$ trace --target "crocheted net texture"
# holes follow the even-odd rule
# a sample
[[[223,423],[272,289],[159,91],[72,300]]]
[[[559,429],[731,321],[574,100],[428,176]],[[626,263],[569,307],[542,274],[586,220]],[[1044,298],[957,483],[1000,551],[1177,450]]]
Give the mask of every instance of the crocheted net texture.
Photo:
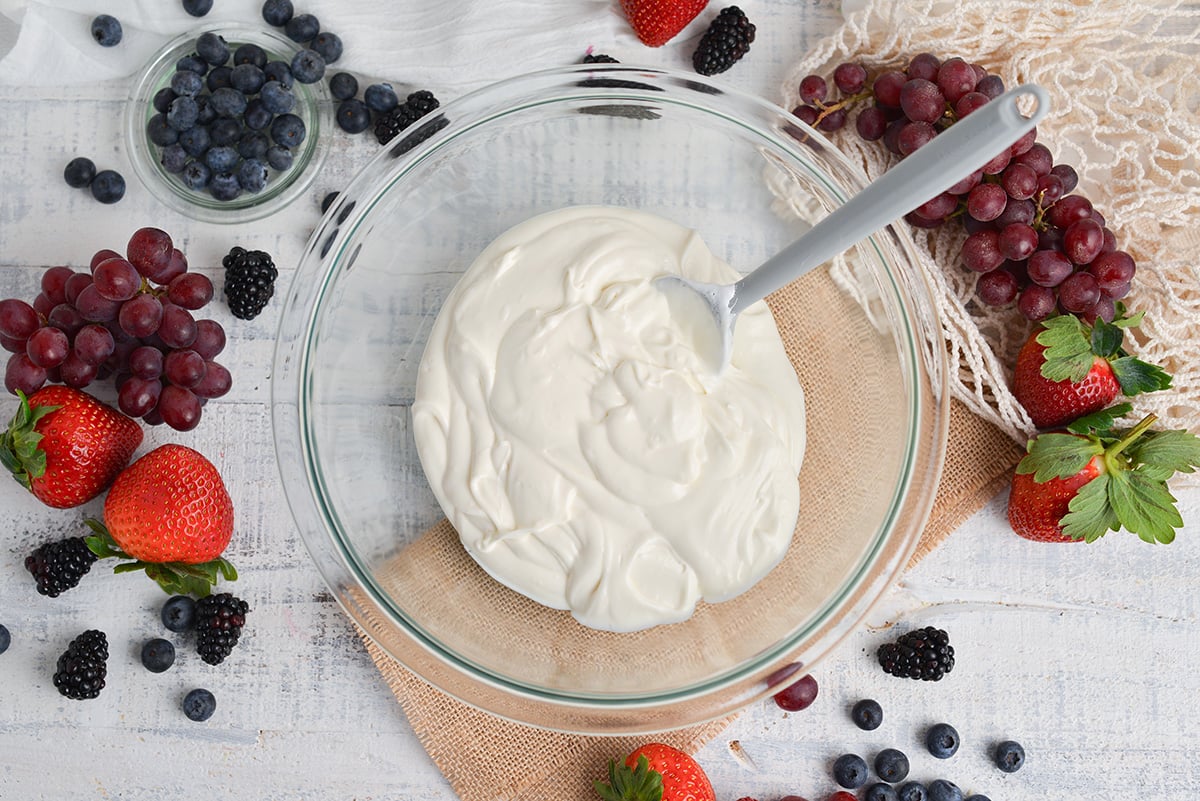
[[[912,56],[926,50],[943,59],[958,55],[1002,77],[1006,86],[1034,82],[1050,91],[1053,108],[1037,134],[1059,162],[1073,165],[1081,175],[1077,192],[1090,198],[1116,235],[1119,248],[1133,255],[1139,268],[1126,302],[1132,311],[1145,310],[1146,320],[1125,342],[1129,350],[1173,373],[1173,389],[1133,398],[1136,416],[1152,412],[1161,418],[1156,428],[1185,428],[1200,434],[1200,230],[1200,87],[1194,77],[1200,64],[1200,4],[1177,2],[1030,0],[1019,2],[935,2],[931,0],[866,0],[847,16],[847,24],[815,48],[789,74],[783,88],[785,108],[799,106],[799,82],[809,73],[828,77],[843,60],[863,63],[872,78],[882,70],[905,67]],[[1010,390],[1013,364],[1032,327],[1012,306],[995,310],[973,300],[975,275],[960,265],[959,253],[966,232],[953,223],[928,231],[910,228],[941,317],[949,360],[951,394],[1022,444],[1036,430]],[[854,133],[853,110],[846,128],[830,136],[841,151],[860,164],[871,179],[880,175],[895,158],[878,142],[864,142]],[[840,260],[833,273],[847,292],[863,294],[850,264]]]

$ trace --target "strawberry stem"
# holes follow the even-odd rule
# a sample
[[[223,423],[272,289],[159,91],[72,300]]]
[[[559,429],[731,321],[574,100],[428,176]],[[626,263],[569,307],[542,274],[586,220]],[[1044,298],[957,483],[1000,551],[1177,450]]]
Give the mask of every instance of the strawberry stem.
[[[1118,455],[1127,447],[1133,443],[1152,425],[1158,420],[1157,416],[1151,413],[1147,415],[1140,421],[1120,440],[1107,448],[1105,452],[1105,456],[1106,460],[1110,460]]]

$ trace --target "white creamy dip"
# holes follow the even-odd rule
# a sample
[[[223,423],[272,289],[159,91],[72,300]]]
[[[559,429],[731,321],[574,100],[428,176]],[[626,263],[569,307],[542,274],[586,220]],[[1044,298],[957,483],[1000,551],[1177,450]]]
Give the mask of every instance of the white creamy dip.
[[[731,364],[715,376],[710,358],[697,351],[697,334],[715,325],[698,303],[692,315],[654,286],[654,278],[670,273],[710,282],[734,282],[740,275],[711,253],[695,232],[653,214],[612,207],[565,208],[527,220],[504,233],[482,252],[452,291],[435,322],[420,364],[413,415],[416,446],[431,487],[469,554],[498,581],[547,606],[568,610],[586,627],[627,632],[688,619],[699,599],[717,603],[742,593],[769,572],[788,548],[799,511],[798,480],[805,444],[803,393],[766,304],[758,303],[738,315]]]

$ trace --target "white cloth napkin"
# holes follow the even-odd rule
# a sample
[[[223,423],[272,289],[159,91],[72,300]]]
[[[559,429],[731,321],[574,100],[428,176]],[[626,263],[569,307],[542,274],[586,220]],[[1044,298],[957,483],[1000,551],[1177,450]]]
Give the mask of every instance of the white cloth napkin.
[[[393,83],[398,90],[412,86],[432,89],[440,96],[452,97],[510,75],[579,61],[589,47],[648,64],[670,64],[681,59],[680,47],[688,53],[718,8],[710,7],[670,44],[653,50],[638,43],[616,0],[293,0],[297,13],[315,13],[324,29],[338,34],[344,42],[344,56],[331,68]],[[0,85],[67,85],[117,79],[133,75],[170,38],[202,25],[226,21],[267,26],[261,15],[261,0],[216,0],[210,14],[198,19],[184,13],[180,0],[47,0],[0,0],[0,55],[7,37],[12,48],[0,61]],[[98,13],[109,13],[122,23],[123,39],[116,47],[102,48],[90,36],[90,21]]]

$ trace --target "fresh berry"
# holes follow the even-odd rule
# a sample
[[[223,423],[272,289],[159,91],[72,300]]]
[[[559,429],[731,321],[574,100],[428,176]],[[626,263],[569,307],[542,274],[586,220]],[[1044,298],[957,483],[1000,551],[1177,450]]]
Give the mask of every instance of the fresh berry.
[[[11,643],[11,635],[8,629],[2,624],[0,624],[0,655],[7,651]]]
[[[623,765],[618,766],[615,760],[610,760],[608,773],[609,783],[595,782],[594,788],[604,801],[640,801],[644,799],[660,799],[664,801],[715,801],[715,794],[706,773],[690,755],[663,743],[649,743],[641,746],[628,755]]]
[[[141,651],[141,662],[146,669],[154,673],[161,673],[167,671],[175,662],[175,649],[172,643],[162,638],[153,638],[144,644]]]
[[[171,107],[182,97],[195,98],[204,87],[204,80],[198,73],[188,70],[178,71],[172,76],[170,86],[176,97],[172,102]]]
[[[281,172],[291,168],[294,158],[292,153],[289,148],[277,144],[269,147],[266,154],[267,163],[273,168]]]
[[[748,19],[743,11],[737,6],[730,6],[720,12],[703,36],[693,56],[693,66],[698,73],[711,76],[728,70],[748,52],[755,37],[755,27]]]
[[[872,699],[864,699],[855,703],[851,711],[851,717],[857,727],[865,731],[875,730],[882,724],[883,714],[881,705]]]
[[[294,77],[291,72],[289,64],[282,61],[276,60],[274,61],[269,61],[264,68],[264,76],[268,82],[274,81],[278,83],[283,87],[290,90],[293,86],[294,82]]]
[[[928,784],[928,801],[963,801],[963,795],[961,790],[958,786],[951,782],[943,779],[937,779]]]
[[[847,789],[856,789],[861,787],[866,783],[869,773],[868,765],[863,758],[855,754],[844,754],[835,760],[832,770],[834,781],[840,786]]]
[[[838,791],[830,795],[827,801],[859,801],[854,794],[844,791]]]
[[[71,508],[91,500],[107,487],[125,467],[142,439],[142,431],[138,423],[80,390],[61,386],[50,386],[39,390],[27,399],[22,396],[20,405],[7,430],[0,435],[0,462],[13,473],[14,478],[44,503],[55,508]]]
[[[270,124],[270,136],[275,143],[292,149],[298,147],[304,140],[306,136],[306,130],[303,121],[297,116],[291,113],[280,115]]]
[[[212,66],[217,67],[225,64],[230,59],[230,51],[227,44],[223,38],[214,32],[209,31],[201,34],[196,40],[196,51],[199,56]],[[214,73],[210,73],[210,79]]]
[[[980,794],[974,794],[966,798],[966,801],[991,801],[990,797]]]
[[[213,0],[182,0],[182,6],[186,13],[194,17],[202,17],[206,15],[211,11],[213,4]]]
[[[230,86],[246,95],[251,95],[260,91],[266,81],[265,75],[262,68],[252,63],[244,63],[233,66],[230,75]]]
[[[195,621],[197,651],[203,661],[211,665],[221,664],[230,654],[238,642],[245,623],[249,607],[247,603],[228,593],[220,593],[202,598],[196,602]]]
[[[44,544],[35,549],[25,560],[25,567],[35,579],[37,590],[40,594],[55,598],[62,592],[77,586],[83,576],[87,574],[97,558],[88,548],[82,537],[73,537]]]
[[[189,691],[182,702],[183,713],[192,721],[201,722],[208,720],[214,714],[216,707],[215,697],[209,690],[199,688]]]
[[[808,708],[815,700],[818,694],[818,683],[811,675],[806,675],[799,680],[773,696],[775,703],[781,708],[787,711],[798,711]]]
[[[164,604],[161,610],[160,617],[164,626],[170,631],[178,633],[184,632],[193,628],[195,624],[195,613],[196,603],[191,597],[184,595],[175,595],[168,599]]]
[[[266,185],[268,177],[268,171],[265,164],[255,158],[247,158],[238,166],[236,174],[237,180],[241,188],[248,192],[255,193],[262,191]]]
[[[1008,504],[1008,520],[1015,533],[1027,539],[1046,542],[1094,541],[1111,530],[1124,528],[1147,542],[1171,543],[1183,522],[1165,482],[1176,472],[1191,472],[1200,466],[1200,438],[1184,430],[1159,432],[1147,430],[1157,418],[1150,414],[1131,429],[1112,429],[1112,419],[1131,410],[1128,403],[1073,421],[1067,433],[1042,433],[1027,444],[1027,453],[1014,472]]]
[[[901,636],[896,642],[880,646],[877,653],[878,660],[884,671],[892,675],[929,681],[938,681],[954,667],[954,648],[950,646],[947,633],[943,630],[925,627]]]
[[[245,43],[238,46],[233,53],[233,65],[252,64],[260,68],[265,67],[268,61],[268,57],[266,52],[263,48],[256,44],[250,43]]]
[[[310,43],[310,48],[319,54],[326,65],[336,62],[341,56],[343,52],[343,43],[339,36],[327,31],[321,31]]]
[[[961,741],[957,730],[949,724],[939,723],[932,726],[927,732],[925,742],[930,754],[939,759],[947,759],[953,756],[959,748]]]
[[[707,5],[708,0],[621,0],[621,4],[632,28],[640,40],[649,47],[658,47],[664,45],[686,27]]]
[[[84,188],[90,185],[96,174],[96,169],[94,163],[86,157],[76,157],[67,164],[64,170],[64,179],[69,186],[76,188]]]
[[[371,116],[369,108],[361,101],[355,98],[351,98],[343,101],[338,105],[335,119],[339,127],[348,133],[355,134],[360,133],[371,126]]]
[[[390,84],[383,83],[381,84],[371,84],[364,90],[363,101],[370,110],[379,113],[385,113],[399,106],[399,99]]]
[[[885,782],[892,783],[900,782],[907,778],[909,771],[909,760],[903,752],[892,748],[880,750],[874,761],[875,774]]]
[[[1111,324],[1098,319],[1090,328],[1075,316],[1063,315],[1044,320],[1018,353],[1012,391],[1038,428],[1056,427],[1106,407],[1120,394],[1130,396],[1170,388],[1172,378],[1160,368],[1132,357],[1123,349],[1124,329],[1140,323],[1141,314],[1128,319],[1120,313]]]
[[[294,14],[293,3],[289,0],[265,0],[262,9],[262,15],[265,21],[269,24],[278,27],[283,27],[291,20]]]
[[[103,47],[113,47],[120,43],[123,33],[121,23],[114,16],[102,14],[95,17],[91,23],[91,33],[94,40]]]
[[[345,72],[337,72],[329,80],[329,87],[331,95],[334,100],[341,101],[353,98],[358,94],[358,81],[352,74]]]
[[[121,174],[113,170],[102,170],[96,174],[90,186],[93,197],[98,201],[105,204],[114,204],[123,198],[126,187],[125,180]]]
[[[234,200],[241,194],[242,188],[234,173],[226,171],[213,174],[208,186],[210,194],[217,200],[226,201]]]
[[[177,444],[165,444],[142,456],[117,477],[104,503],[104,525],[94,520],[86,521],[96,534],[87,538],[89,548],[101,558],[113,557],[138,560],[124,570],[143,569],[167,591],[174,594],[207,594],[219,575],[229,581],[236,580],[236,570],[221,556],[233,533],[233,506],[216,467],[197,451]]]
[[[106,634],[98,630],[87,630],[71,641],[66,651],[58,658],[56,671],[53,676],[53,684],[63,696],[73,700],[80,700],[96,698],[105,685],[108,651]]]
[[[928,794],[924,785],[918,782],[913,781],[904,784],[897,789],[898,801],[928,801]]]
[[[997,744],[993,754],[996,766],[1005,773],[1014,773],[1023,766],[1025,759],[1025,751],[1019,743],[1011,740],[1006,740]]]
[[[401,132],[426,114],[439,107],[439,102],[433,94],[427,90],[420,90],[409,94],[404,102],[391,111],[377,116],[374,128],[374,132],[379,143],[386,144]]]
[[[251,320],[262,312],[273,295],[275,282],[278,272],[269,254],[262,251],[247,251],[239,247],[235,247],[222,259],[225,270],[224,292],[231,311],[238,319]]]
[[[295,104],[295,97],[289,88],[277,80],[269,80],[263,86],[260,92],[260,98],[265,109],[273,114],[283,114],[291,111]]]
[[[311,14],[300,14],[292,17],[284,26],[286,35],[294,41],[301,44],[306,43],[314,39],[320,31],[320,23],[317,17]]]
[[[881,782],[877,782],[868,787],[864,796],[865,801],[898,801],[897,791],[889,784]]]
[[[608,63],[621,63],[615,58],[606,54],[599,54],[587,53],[582,59],[581,63],[585,64]]]

